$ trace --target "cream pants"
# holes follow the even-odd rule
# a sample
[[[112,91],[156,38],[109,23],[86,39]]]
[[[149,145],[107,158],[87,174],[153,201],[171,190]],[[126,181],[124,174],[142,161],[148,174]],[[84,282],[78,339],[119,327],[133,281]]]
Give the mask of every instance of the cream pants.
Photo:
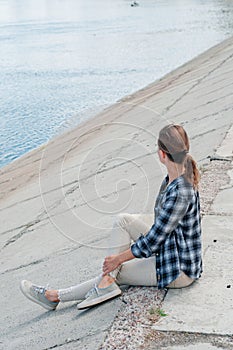
[[[146,234],[153,224],[154,216],[150,214],[130,214],[124,213],[116,216],[110,236],[108,244],[109,243],[108,255],[116,254],[128,249],[133,241],[137,240],[141,234]],[[124,263],[117,269],[110,273],[115,278],[118,285],[147,286],[157,286],[155,263],[155,257],[153,256],[149,258],[138,259],[136,258],[130,261]],[[100,281],[101,275],[83,283],[64,289],[60,289],[58,293],[60,301],[65,302],[65,301],[82,300],[84,299],[87,292],[96,284]],[[180,276],[167,287],[170,288],[180,288],[189,286],[194,281],[181,271]]]

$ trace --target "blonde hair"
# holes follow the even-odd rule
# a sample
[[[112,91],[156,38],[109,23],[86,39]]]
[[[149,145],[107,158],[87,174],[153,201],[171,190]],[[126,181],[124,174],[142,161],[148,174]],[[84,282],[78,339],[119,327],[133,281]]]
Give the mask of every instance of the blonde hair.
[[[165,152],[170,160],[175,163],[180,164],[184,164],[185,171],[184,175],[187,181],[191,183],[196,190],[200,179],[200,175],[195,161],[190,154],[188,154],[190,146],[188,136],[186,132],[182,126],[178,125],[170,124],[161,129],[159,135],[158,141],[158,145],[159,149]]]

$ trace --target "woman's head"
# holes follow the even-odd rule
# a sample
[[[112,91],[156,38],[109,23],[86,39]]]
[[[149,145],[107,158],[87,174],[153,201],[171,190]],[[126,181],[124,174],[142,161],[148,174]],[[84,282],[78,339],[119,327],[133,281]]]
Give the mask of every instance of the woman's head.
[[[178,125],[170,124],[161,129],[159,135],[158,142],[158,146],[159,150],[163,152],[172,163],[179,164],[183,165],[185,169],[185,173],[184,174],[187,180],[197,189],[200,176],[197,167],[196,163],[192,157],[188,154],[190,146],[188,136],[186,132],[182,126]]]

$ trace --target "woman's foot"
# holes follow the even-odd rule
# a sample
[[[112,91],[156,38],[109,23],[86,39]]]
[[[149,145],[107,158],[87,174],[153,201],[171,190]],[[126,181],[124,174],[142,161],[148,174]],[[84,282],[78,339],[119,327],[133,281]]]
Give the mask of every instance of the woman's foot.
[[[98,285],[99,288],[105,288],[112,284],[114,281],[115,283],[115,279],[112,277],[108,275],[104,276],[101,280]]]
[[[56,290],[46,290],[45,292],[45,296],[49,301],[56,302],[60,302],[59,298],[58,297],[58,291]]]
[[[58,294],[56,299],[55,295],[56,297],[56,291],[48,291],[45,286],[40,286],[32,284],[30,281],[23,280],[22,282],[21,280],[20,288],[23,294],[30,300],[40,305],[46,309],[49,310],[55,310],[58,304],[59,304],[58,296]],[[52,294],[49,292],[53,292]]]
[[[91,307],[113,298],[117,296],[121,295],[121,290],[115,282],[114,278],[108,275],[105,275],[101,280],[98,285],[99,286],[95,285],[87,294],[86,293],[85,300],[78,304],[78,309],[83,309]]]

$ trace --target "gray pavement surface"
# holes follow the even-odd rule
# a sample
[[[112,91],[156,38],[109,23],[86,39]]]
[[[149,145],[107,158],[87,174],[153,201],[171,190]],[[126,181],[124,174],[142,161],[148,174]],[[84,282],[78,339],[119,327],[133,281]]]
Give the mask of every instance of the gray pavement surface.
[[[153,212],[154,200],[165,171],[159,164],[155,146],[159,129],[169,122],[182,123],[190,135],[192,148],[191,152],[201,165],[206,163],[222,143],[233,123],[232,111],[233,107],[233,39],[229,39],[196,58],[143,90],[124,99],[84,125],[56,138],[47,144],[21,158],[1,170],[0,195],[0,251],[1,255],[0,272],[1,295],[0,302],[0,349],[51,349],[57,347],[64,349],[97,349],[101,344],[119,308],[124,306],[120,298],[87,311],[77,311],[75,302],[60,305],[55,312],[48,312],[27,300],[19,291],[20,279],[29,279],[38,284],[49,284],[54,288],[61,288],[81,282],[100,273],[103,258],[106,253],[107,239],[114,215],[119,212]],[[232,265],[232,192],[230,187],[216,198],[213,207],[214,214],[204,218],[205,268],[205,277],[190,289],[182,290],[182,296],[176,291],[167,293],[164,308],[169,314],[161,328],[186,330],[190,327],[195,331],[232,334],[232,275],[229,270]],[[218,235],[216,244],[211,240]],[[222,148],[222,156],[227,154]],[[231,288],[225,288],[230,283]]]
[[[201,343],[197,343],[199,344],[184,345],[174,346],[163,348],[163,350],[219,350],[219,347],[211,345],[212,344]]]

